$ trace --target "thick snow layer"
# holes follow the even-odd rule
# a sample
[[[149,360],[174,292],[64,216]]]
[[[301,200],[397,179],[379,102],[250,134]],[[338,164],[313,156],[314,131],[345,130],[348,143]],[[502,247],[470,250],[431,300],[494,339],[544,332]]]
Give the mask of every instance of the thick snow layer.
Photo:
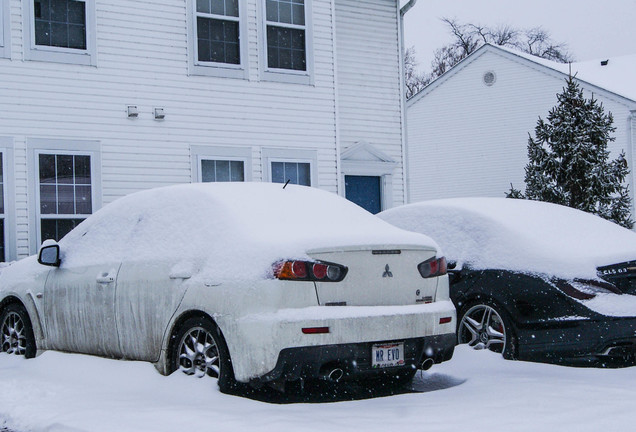
[[[586,432],[632,430],[634,418],[633,404],[636,399],[636,367],[621,369],[588,369],[504,360],[499,355],[485,351],[474,351],[465,346],[458,346],[452,361],[433,367],[430,371],[417,374],[410,388],[414,391],[392,396],[333,403],[298,403],[281,405],[221,394],[212,380],[196,379],[178,373],[168,377],[160,376],[150,364],[103,359],[87,356],[48,352],[32,361],[2,354],[0,357],[0,426],[16,432],[167,432],[191,430],[248,431],[274,432],[303,430],[308,432],[375,431],[491,431],[567,431]]]
[[[402,228],[429,235],[438,242],[449,260],[457,260],[459,265],[467,264],[476,269],[501,269],[559,277],[566,279],[580,278],[595,279],[597,267],[636,259],[636,233],[593,215],[566,207],[541,202],[500,198],[465,198],[430,201],[412,204],[385,211],[380,214],[381,218]]]
[[[62,252],[62,265],[70,267],[112,261],[150,259],[158,260],[167,259],[179,264],[172,271],[178,273],[198,266],[202,273],[218,280],[263,277],[271,268],[272,263],[280,259],[305,257],[308,250],[316,248],[335,248],[347,246],[409,244],[436,248],[435,243],[428,237],[399,230],[337,195],[314,188],[290,185],[283,189],[283,185],[263,183],[210,183],[181,185],[139,192],[119,199],[95,213],[59,242]]]
[[[636,69],[636,54],[585,61],[568,64],[560,63],[544,59],[506,47],[497,47],[504,50],[538,63],[565,74],[571,74],[581,80],[597,86],[632,100],[636,102],[636,81],[633,77]],[[607,61],[607,64],[602,66],[601,61]]]

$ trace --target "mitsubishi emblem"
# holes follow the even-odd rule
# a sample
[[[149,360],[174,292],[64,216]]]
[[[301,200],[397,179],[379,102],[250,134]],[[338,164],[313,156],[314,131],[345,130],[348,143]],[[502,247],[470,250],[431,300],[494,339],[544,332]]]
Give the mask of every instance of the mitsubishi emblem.
[[[393,277],[392,273],[388,264],[385,266],[385,270],[382,276],[383,277]]]

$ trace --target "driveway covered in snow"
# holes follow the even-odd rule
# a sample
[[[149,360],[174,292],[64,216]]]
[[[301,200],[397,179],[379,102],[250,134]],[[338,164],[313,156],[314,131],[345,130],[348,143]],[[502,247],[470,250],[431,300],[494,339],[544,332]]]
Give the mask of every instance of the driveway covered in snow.
[[[435,431],[481,430],[504,431],[570,430],[575,431],[630,430],[635,418],[634,405],[636,398],[636,367],[620,369],[586,369],[504,360],[497,354],[469,350],[466,346],[459,346],[452,360],[416,376],[411,387],[392,394],[379,390],[371,394],[353,386],[344,392],[334,391],[331,387],[309,388],[313,393],[285,399],[275,395],[268,401],[267,392],[253,398],[222,395],[211,381],[193,379],[181,374],[162,377],[147,363],[117,361],[86,356],[48,352],[32,361],[3,355],[0,359],[0,427],[20,432],[33,431],[136,431],[214,430],[235,431],[382,431],[430,430]]]

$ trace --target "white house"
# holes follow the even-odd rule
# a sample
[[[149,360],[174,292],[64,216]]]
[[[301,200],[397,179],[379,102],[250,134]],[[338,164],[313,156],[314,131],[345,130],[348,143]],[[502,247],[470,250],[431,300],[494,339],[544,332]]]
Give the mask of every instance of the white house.
[[[608,145],[613,159],[624,149],[631,172],[628,182],[633,200],[636,132],[636,55],[570,64],[560,64],[506,48],[485,45],[429,85],[407,102],[408,162],[409,202],[448,197],[479,196],[503,197],[512,184],[523,191],[529,132],[532,136],[539,117],[545,119],[550,109],[557,104],[556,95],[561,92],[570,73],[576,77],[587,99],[593,95],[613,115],[616,141]]]
[[[105,203],[137,190],[178,183],[204,181],[287,181],[314,186],[385,208],[405,202],[403,86],[401,68],[401,10],[397,0],[41,0],[0,0],[0,145],[2,177],[0,226],[3,260],[13,260],[35,252],[43,238],[58,238]],[[377,185],[375,189],[360,187],[370,183]]]

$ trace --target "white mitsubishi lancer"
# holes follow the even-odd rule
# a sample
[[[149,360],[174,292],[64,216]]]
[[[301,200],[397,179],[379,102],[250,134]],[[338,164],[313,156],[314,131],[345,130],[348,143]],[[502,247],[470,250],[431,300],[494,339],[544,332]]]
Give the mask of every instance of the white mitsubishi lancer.
[[[378,377],[395,383],[409,381],[417,370],[450,359],[455,345],[456,311],[450,299],[445,259],[431,238],[398,229],[334,194],[314,188],[262,183],[218,183],[182,185],[139,192],[117,200],[89,217],[59,242],[45,241],[37,255],[6,266],[0,275],[0,302],[1,352],[31,357],[46,349],[152,362],[163,375],[178,370],[193,376],[217,378],[222,391],[231,391],[239,382],[260,386],[266,383],[278,388],[293,380],[319,378],[336,381]]]

